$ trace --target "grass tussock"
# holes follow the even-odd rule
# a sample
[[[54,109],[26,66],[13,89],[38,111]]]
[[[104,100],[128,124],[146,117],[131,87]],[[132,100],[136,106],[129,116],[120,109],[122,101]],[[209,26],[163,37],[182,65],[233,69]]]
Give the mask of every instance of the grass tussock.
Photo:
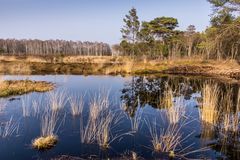
[[[6,97],[16,95],[20,95],[25,94],[31,92],[44,92],[52,90],[54,87],[54,85],[52,83],[41,81],[22,80],[21,80],[4,80],[6,81],[2,81],[0,87],[0,97]]]
[[[58,138],[56,136],[52,135],[49,136],[36,138],[33,142],[32,145],[35,149],[42,150],[50,149],[56,145],[58,140]]]
[[[50,109],[52,108],[47,108],[43,114],[42,113],[40,128],[41,132],[41,136],[40,137],[33,140],[32,144],[33,148],[40,150],[45,150],[50,149],[56,145],[58,141],[57,135],[56,134],[61,125],[64,122],[65,118],[65,114],[64,116],[61,120],[60,122],[59,118],[59,114],[58,111],[54,111]]]

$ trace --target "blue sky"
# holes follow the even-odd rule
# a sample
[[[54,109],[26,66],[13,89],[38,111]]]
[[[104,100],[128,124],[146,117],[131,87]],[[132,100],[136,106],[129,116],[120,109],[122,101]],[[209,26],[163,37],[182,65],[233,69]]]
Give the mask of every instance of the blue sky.
[[[193,24],[195,25],[198,31],[203,31],[208,26],[211,12],[211,7],[207,0],[0,0],[0,38],[14,38],[21,39],[25,38],[38,39],[61,39],[70,40],[93,41],[103,41],[111,44],[118,43],[121,39],[120,29],[123,24],[122,20],[127,12],[133,7],[137,9],[139,17],[141,21],[145,20],[147,21],[159,16],[171,16],[177,18],[179,22],[179,29],[184,30],[188,25]]]

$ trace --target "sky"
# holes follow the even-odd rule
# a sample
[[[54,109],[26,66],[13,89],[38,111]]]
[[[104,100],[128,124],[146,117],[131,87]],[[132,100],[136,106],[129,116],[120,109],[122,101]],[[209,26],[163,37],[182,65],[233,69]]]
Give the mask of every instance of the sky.
[[[148,21],[160,16],[170,16],[178,19],[179,23],[179,30],[185,30],[189,24],[195,24],[197,31],[204,31],[209,24],[211,11],[211,7],[207,0],[0,0],[0,38],[32,39],[39,39],[44,40],[51,39],[78,40],[83,41],[104,42],[112,44],[119,43],[121,40],[121,35],[120,30],[123,25],[123,18],[133,6],[137,9],[140,22],[141,21]]]

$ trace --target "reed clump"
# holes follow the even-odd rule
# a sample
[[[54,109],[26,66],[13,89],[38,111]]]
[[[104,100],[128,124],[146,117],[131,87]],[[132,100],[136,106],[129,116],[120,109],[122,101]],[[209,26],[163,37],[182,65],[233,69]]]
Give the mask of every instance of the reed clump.
[[[58,112],[56,111],[52,111],[49,107],[44,113],[41,118],[41,122],[40,126],[41,132],[41,136],[33,140],[32,144],[33,148],[40,150],[45,150],[50,149],[56,145],[58,141],[57,135],[56,134],[59,128],[63,122],[65,118],[65,115],[59,123],[59,119]]]
[[[150,135],[152,139],[151,144],[152,142],[153,149],[155,152],[159,152],[166,153],[175,152],[177,147],[181,144],[182,140],[182,135],[180,132],[181,127],[180,127],[177,125],[168,125],[167,128],[157,129],[160,127],[156,125],[156,121],[154,124],[147,122],[148,130],[149,128]]]
[[[216,126],[219,116],[218,104],[219,100],[219,93],[220,95],[219,87],[217,84],[205,83],[203,86],[202,92],[202,96],[203,100],[202,105],[200,108],[200,117],[202,121],[208,125]]]
[[[174,97],[172,88],[168,85],[170,84],[165,84],[165,87],[163,97],[161,100],[162,105],[166,108],[169,108],[173,106],[174,105],[173,101]]]
[[[181,118],[185,117],[185,111],[186,113],[185,106],[179,104],[175,104],[175,105],[167,109],[166,112],[167,117],[169,124],[177,124],[181,119]]]
[[[74,116],[78,116],[82,114],[84,105],[84,96],[82,95],[78,95],[80,96],[74,96],[69,98],[69,102],[71,107],[71,114]]]
[[[48,95],[49,99],[49,104],[51,108],[53,111],[57,111],[64,108],[67,102],[67,94],[65,90],[60,90],[52,92],[51,91]]]
[[[117,127],[120,123],[123,117],[121,113],[116,111],[111,111],[109,107],[110,107],[110,105],[108,97],[108,93],[104,92],[106,93],[100,93],[99,95],[95,95],[91,101],[90,104],[89,112],[88,117],[86,121],[83,121],[83,117],[81,120],[80,134],[81,140],[82,143],[91,144],[95,143],[99,145],[102,149],[106,149],[110,148],[110,144],[117,139],[125,135],[129,135],[132,133],[118,133],[114,134],[113,135],[112,130],[117,128]]]

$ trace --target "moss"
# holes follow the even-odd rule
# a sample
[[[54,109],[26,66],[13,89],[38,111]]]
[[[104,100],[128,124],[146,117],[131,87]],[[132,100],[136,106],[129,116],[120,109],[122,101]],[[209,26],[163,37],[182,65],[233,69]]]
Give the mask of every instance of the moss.
[[[32,143],[33,148],[40,150],[45,150],[53,148],[56,144],[57,144],[58,140],[57,136],[51,135],[52,136],[40,137],[35,139]]]
[[[54,87],[55,86],[51,83],[42,81],[38,81],[22,80],[9,80],[1,82],[0,87],[0,97],[6,97],[16,95],[20,95],[25,94],[31,92],[44,92],[52,90]]]

